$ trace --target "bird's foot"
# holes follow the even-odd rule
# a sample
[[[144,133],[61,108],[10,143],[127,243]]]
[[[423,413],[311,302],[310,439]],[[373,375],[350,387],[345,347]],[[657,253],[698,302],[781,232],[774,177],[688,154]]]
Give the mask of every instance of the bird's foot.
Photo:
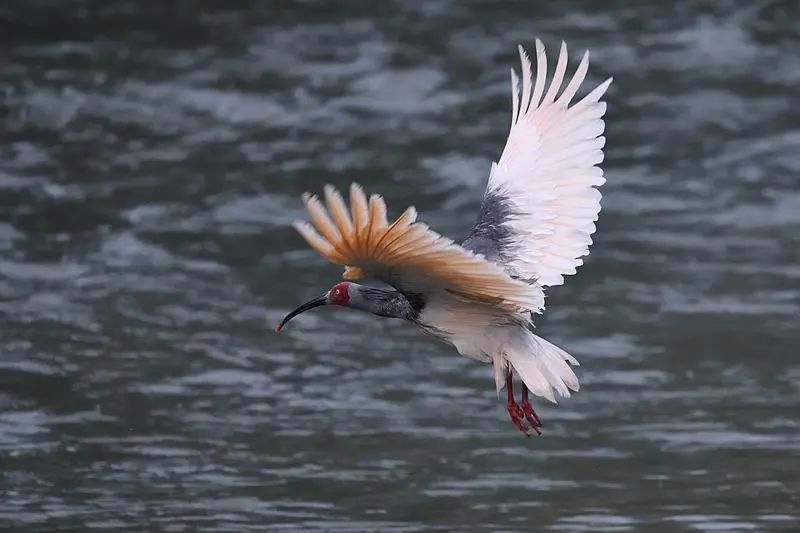
[[[533,410],[531,404],[528,402],[522,402],[520,410],[524,413],[525,419],[532,429],[539,435],[543,434],[541,430],[542,425],[537,415]]]
[[[541,435],[542,422],[537,414],[533,409],[528,396],[528,388],[523,384],[522,387],[522,400],[520,405],[527,421],[536,432]]]
[[[526,417],[522,407],[512,400],[508,402],[507,407],[511,420],[518,428],[522,432],[528,437],[531,437],[530,429],[526,421]]]
[[[522,389],[522,405],[518,404],[514,398],[513,391],[513,374],[510,369],[506,375],[507,401],[507,408],[512,421],[527,437],[531,437],[531,432],[535,431],[538,435],[542,434],[540,429],[542,426],[541,422],[531,406],[528,396],[528,390],[523,382]]]

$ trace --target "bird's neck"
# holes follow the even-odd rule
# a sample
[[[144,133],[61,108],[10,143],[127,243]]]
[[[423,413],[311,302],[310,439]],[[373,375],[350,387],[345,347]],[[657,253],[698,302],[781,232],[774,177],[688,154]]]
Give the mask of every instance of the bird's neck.
[[[354,290],[351,284],[350,297],[347,307],[363,310],[379,316],[415,320],[424,306],[424,299],[420,296],[412,294],[406,295],[393,289],[387,289],[357,285]]]

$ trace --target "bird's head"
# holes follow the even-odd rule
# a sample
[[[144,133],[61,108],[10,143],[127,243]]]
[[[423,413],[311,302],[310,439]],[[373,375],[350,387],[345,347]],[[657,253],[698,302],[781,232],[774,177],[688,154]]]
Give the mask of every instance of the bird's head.
[[[309,301],[301,305],[286,315],[282,321],[276,326],[275,331],[280,332],[287,322],[296,316],[304,312],[320,306],[331,305],[347,306],[353,296],[355,296],[357,285],[347,282],[341,282],[334,285],[327,293],[320,297]]]

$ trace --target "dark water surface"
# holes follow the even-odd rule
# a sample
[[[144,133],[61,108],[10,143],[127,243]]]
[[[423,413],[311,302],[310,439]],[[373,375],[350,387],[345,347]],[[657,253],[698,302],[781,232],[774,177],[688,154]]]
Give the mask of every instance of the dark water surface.
[[[317,530],[491,529],[509,531],[798,530],[800,515],[800,11],[796,2],[635,3],[611,9],[594,2],[488,4],[436,1],[379,4],[259,2],[236,10],[222,1],[200,10],[193,2],[3,2],[0,16],[0,525],[16,530],[255,531],[295,527]],[[508,68],[516,66],[515,45],[539,35],[554,53],[563,38],[574,55],[592,49],[591,83],[615,75],[608,99],[605,203],[592,254],[577,276],[552,291],[538,330],[581,359],[582,392],[556,407],[539,404],[546,436],[528,440],[516,431],[494,393],[490,367],[474,363],[402,324],[346,311],[309,313],[277,337],[270,329],[290,307],[325,290],[341,273],[307,248],[288,223],[302,216],[300,193],[355,181],[385,195],[393,212],[414,203],[425,221],[452,237],[464,236],[475,215],[491,161],[499,156],[510,118]]]

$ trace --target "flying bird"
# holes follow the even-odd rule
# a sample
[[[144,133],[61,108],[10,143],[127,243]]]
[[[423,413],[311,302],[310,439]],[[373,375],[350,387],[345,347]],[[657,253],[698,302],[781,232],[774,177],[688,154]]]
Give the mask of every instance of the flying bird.
[[[302,196],[312,222],[296,222],[294,226],[309,245],[332,262],[345,267],[343,281],[334,285],[327,293],[294,309],[276,327],[277,332],[296,315],[320,306],[333,305],[363,310],[379,316],[404,319],[457,348],[458,353],[492,365],[497,394],[505,387],[507,394],[507,409],[513,422],[525,435],[541,434],[542,422],[531,405],[529,391],[556,404],[556,394],[565,397],[579,390],[579,381],[571,367],[580,364],[573,356],[534,333],[533,318],[544,310],[545,288],[563,284],[564,276],[574,274],[588,253],[600,209],[601,194],[597,188],[605,182],[600,164],[603,160],[605,103],[601,100],[612,81],[611,77],[573,104],[573,100],[588,71],[588,50],[562,91],[568,61],[567,46],[562,42],[555,69],[548,84],[547,62],[544,45],[537,38],[535,76],[527,53],[520,45],[521,81],[511,69],[512,107],[510,131],[500,160],[492,165],[477,221],[460,245],[417,221],[417,211],[411,206],[389,224],[384,199],[375,193],[368,198],[358,184],[350,186],[350,208],[333,186],[324,187],[324,203],[314,195]],[[394,288],[381,288],[352,283],[367,277],[381,281]],[[516,401],[513,390],[514,371],[521,377],[521,402]]]

